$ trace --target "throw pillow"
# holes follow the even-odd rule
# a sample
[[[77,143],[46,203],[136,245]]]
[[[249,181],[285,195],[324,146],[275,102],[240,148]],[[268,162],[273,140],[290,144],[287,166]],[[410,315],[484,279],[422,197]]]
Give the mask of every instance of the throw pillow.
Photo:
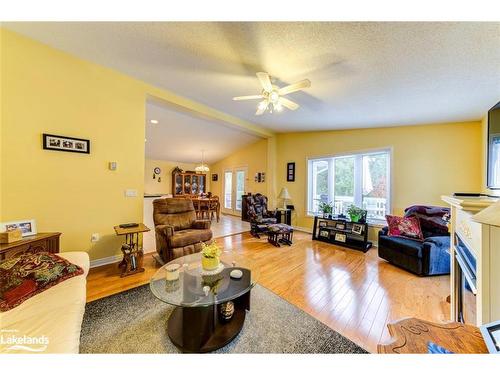
[[[18,256],[0,262],[0,312],[5,312],[19,305],[33,296],[67,279],[78,275],[83,274],[83,269],[56,255],[49,253],[42,252],[38,253],[24,253]]]
[[[423,234],[421,230],[419,220],[415,217],[401,217],[386,215],[386,219],[388,224],[388,235],[395,237],[402,237],[420,241],[424,240]]]

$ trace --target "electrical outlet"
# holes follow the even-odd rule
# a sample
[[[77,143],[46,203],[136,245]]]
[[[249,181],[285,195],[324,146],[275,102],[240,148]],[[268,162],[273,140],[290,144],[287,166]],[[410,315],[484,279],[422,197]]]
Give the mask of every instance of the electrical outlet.
[[[91,236],[91,242],[98,242],[100,238],[100,237],[99,233],[93,233]]]
[[[125,196],[128,197],[137,197],[137,193],[138,194],[136,189],[126,189],[125,192]]]

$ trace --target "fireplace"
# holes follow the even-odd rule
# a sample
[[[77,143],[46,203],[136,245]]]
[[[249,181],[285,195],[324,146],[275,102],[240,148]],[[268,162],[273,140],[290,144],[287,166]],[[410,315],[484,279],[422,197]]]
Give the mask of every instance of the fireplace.
[[[476,320],[477,303],[476,299],[477,291],[477,286],[476,273],[477,267],[476,258],[473,253],[457,234],[455,234],[455,258],[457,274],[457,279],[459,284],[457,290],[457,310],[458,320],[463,323],[472,325],[476,325],[477,319]]]

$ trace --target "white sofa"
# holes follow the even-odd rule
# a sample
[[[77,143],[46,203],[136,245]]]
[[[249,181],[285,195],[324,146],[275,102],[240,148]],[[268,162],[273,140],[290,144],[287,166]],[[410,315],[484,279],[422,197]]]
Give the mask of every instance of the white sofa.
[[[4,342],[11,336],[21,337],[38,338],[39,342],[35,344],[21,345],[2,344],[0,339],[0,353],[79,353],[80,334],[86,299],[86,279],[89,269],[89,258],[86,252],[65,252],[58,255],[83,268],[84,274],[66,280],[27,300],[20,305],[6,312],[0,313],[0,333]]]

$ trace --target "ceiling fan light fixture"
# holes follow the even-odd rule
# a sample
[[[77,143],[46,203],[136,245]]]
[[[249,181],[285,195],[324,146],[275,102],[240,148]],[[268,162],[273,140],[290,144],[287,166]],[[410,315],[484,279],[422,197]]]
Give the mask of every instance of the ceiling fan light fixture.
[[[258,106],[258,109],[263,110],[267,108],[268,106],[268,102],[266,101],[261,101]]]
[[[302,90],[311,86],[311,82],[307,79],[293,83],[281,88],[275,85],[273,85],[269,74],[265,72],[257,72],[256,74],[262,87],[262,92],[258,95],[250,95],[233,97],[233,100],[240,101],[240,100],[263,99],[257,106],[256,116],[263,115],[267,110],[269,113],[278,112],[282,112],[286,108],[290,110],[296,110],[300,107],[300,105],[283,96],[291,93]]]
[[[279,93],[276,91],[272,91],[269,95],[269,99],[272,103],[276,103],[279,99]]]

